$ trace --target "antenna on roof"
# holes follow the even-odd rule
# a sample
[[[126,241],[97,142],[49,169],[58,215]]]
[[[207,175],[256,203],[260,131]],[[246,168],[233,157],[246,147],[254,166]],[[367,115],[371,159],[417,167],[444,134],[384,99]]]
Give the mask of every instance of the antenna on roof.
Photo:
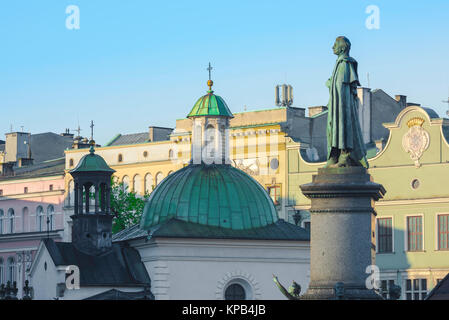
[[[293,103],[293,87],[290,85],[282,84],[284,85],[277,85],[275,88],[275,104],[278,106],[285,106],[290,107]],[[280,93],[282,87],[282,98],[280,98]]]

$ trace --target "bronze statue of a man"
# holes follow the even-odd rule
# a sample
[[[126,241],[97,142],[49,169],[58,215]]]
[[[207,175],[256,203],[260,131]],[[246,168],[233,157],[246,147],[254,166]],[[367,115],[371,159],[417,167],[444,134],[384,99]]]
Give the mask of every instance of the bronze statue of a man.
[[[328,150],[326,167],[339,167],[362,166],[368,168],[368,163],[366,159],[366,151],[358,116],[357,86],[360,85],[358,78],[357,67],[358,65],[356,60],[349,56],[349,52],[351,47],[351,42],[345,37],[341,36],[337,38],[333,47],[333,51],[338,57],[331,78],[326,82],[330,95],[328,106],[327,137]]]

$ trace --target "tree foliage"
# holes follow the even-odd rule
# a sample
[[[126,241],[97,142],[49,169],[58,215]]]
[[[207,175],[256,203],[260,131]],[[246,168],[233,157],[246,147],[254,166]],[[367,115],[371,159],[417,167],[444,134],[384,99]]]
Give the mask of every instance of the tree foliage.
[[[113,179],[111,183],[111,211],[115,216],[113,220],[112,232],[116,233],[129,227],[139,223],[142,215],[145,204],[149,197],[147,192],[143,197],[133,192],[127,190],[123,183],[118,183]]]

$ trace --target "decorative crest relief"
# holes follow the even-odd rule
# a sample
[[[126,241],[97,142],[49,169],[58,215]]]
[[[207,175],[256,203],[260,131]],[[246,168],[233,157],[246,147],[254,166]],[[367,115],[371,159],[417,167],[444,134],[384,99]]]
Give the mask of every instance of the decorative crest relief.
[[[430,138],[429,134],[422,126],[425,121],[424,119],[417,117],[411,119],[406,123],[409,128],[408,132],[403,136],[402,143],[404,151],[410,154],[411,159],[415,162],[415,167],[419,168],[422,165],[418,162],[424,152],[428,149],[430,142]]]

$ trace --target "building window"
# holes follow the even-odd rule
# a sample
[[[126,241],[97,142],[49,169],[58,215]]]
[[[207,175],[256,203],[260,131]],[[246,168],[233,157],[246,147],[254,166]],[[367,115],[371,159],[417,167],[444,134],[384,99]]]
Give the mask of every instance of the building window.
[[[149,194],[152,192],[153,188],[153,178],[150,172],[145,175],[145,191],[148,195]]]
[[[395,284],[395,281],[393,280],[381,280],[381,289],[380,287],[381,292],[380,293],[384,299],[390,299],[389,291],[391,287]]]
[[[24,192],[25,194],[28,193],[28,187],[24,187]]]
[[[4,262],[2,258],[0,256],[0,285],[3,284],[4,284]]]
[[[53,184],[50,184],[49,187],[49,191],[53,191]]]
[[[15,281],[16,281],[15,265],[15,261],[13,257],[9,257],[7,261],[7,278],[6,280],[11,282],[11,284]]]
[[[245,290],[242,285],[241,285],[237,283],[232,283],[234,284],[229,285],[225,291],[225,300],[244,300],[246,299],[246,295]]]
[[[169,152],[169,159],[172,159],[174,157],[174,153],[173,150],[170,149]]]
[[[4,190],[0,189],[0,196],[3,196],[3,191]]]
[[[125,175],[122,180],[123,193],[124,192],[129,192],[130,180],[129,176]]]
[[[438,246],[439,250],[449,250],[449,215],[447,214],[445,215],[438,215]]]
[[[44,223],[44,219],[43,210],[42,206],[38,206],[36,210],[36,214],[37,224],[36,222],[37,227],[37,231],[44,231],[44,227],[43,229]]]
[[[145,158],[148,157],[148,153],[149,152],[145,151],[144,150],[143,155]]]
[[[22,210],[22,232],[28,232],[30,231],[29,226],[29,212],[28,207],[24,207]]]
[[[391,253],[393,250],[393,245],[392,222],[392,218],[379,218],[380,219],[377,219],[378,226],[377,224],[378,230],[377,228],[378,234],[377,233],[378,242],[378,252],[381,253]]]
[[[142,193],[141,182],[141,176],[137,174],[137,175],[134,176],[133,181],[133,192],[139,195]]]
[[[423,235],[422,216],[410,216],[412,217],[407,217],[407,237],[408,251],[423,251]]]
[[[123,157],[122,154],[119,154],[118,157],[118,162],[122,162],[123,161]]]
[[[53,230],[54,228],[54,207],[53,205],[49,205],[47,208],[47,218],[49,223],[48,226],[48,230]]]
[[[75,160],[71,159],[69,161],[69,167],[73,167],[74,163],[74,161]]]
[[[3,224],[4,216],[4,212],[1,208],[0,211],[0,234],[3,234]]]
[[[74,204],[74,184],[73,180],[70,180],[68,186],[68,190],[67,203],[69,207],[73,206]]]
[[[408,279],[407,278],[405,288],[406,286],[405,294],[406,292],[406,300],[422,300],[426,297],[427,293],[427,279]]]
[[[159,183],[163,180],[163,175],[160,171],[156,176],[156,186],[160,184]]]
[[[270,186],[272,187],[268,187],[268,192],[275,205],[279,205],[280,203],[280,195],[281,197],[280,190],[280,186]]]
[[[10,233],[14,233],[14,218],[15,214],[13,209],[11,207],[8,211],[8,232]]]

